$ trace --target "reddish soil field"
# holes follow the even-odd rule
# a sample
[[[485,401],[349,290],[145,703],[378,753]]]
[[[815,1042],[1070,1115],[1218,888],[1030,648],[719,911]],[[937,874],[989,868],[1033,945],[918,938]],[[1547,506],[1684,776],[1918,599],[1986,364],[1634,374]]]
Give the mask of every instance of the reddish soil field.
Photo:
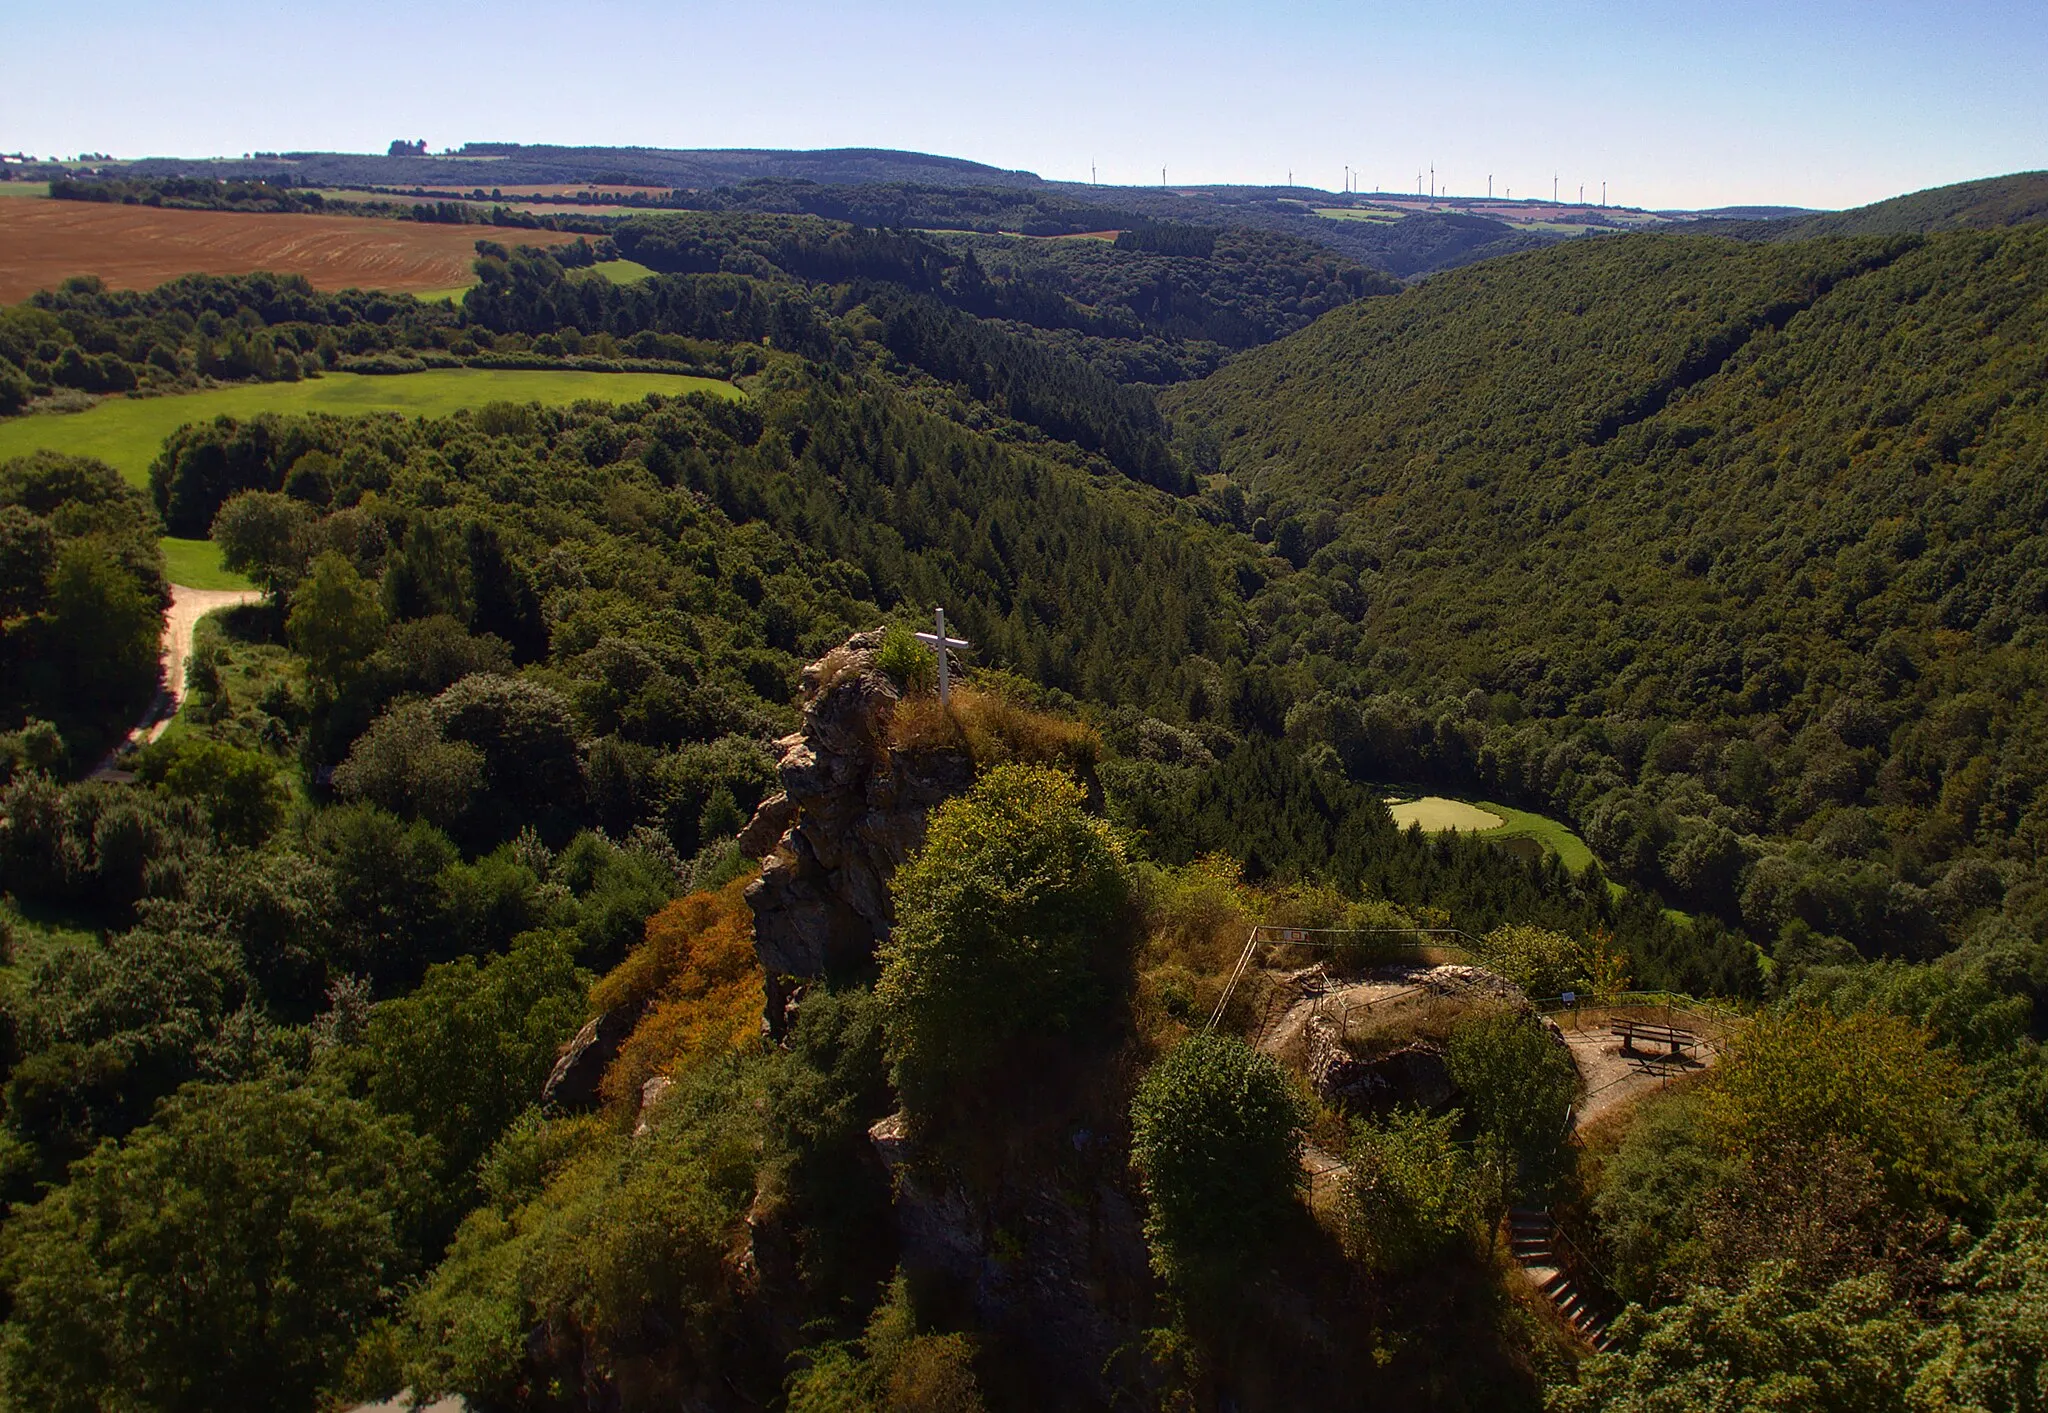
[[[485,238],[507,244],[554,245],[575,241],[574,234],[495,227],[443,225],[334,216],[190,211],[67,201],[0,202],[0,304],[15,303],[72,275],[97,274],[111,287],[146,289],[183,273],[242,274],[260,270],[302,274],[318,289],[370,288],[404,292],[443,290],[471,282],[475,241]]]

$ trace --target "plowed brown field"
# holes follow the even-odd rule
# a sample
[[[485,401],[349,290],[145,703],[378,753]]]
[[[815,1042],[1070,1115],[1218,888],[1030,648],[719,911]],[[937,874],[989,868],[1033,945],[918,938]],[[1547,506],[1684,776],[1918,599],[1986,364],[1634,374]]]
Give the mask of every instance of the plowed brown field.
[[[574,234],[497,227],[444,225],[335,216],[189,211],[69,201],[40,200],[0,202],[0,304],[15,303],[72,275],[97,274],[111,287],[145,289],[185,273],[236,274],[263,271],[303,274],[322,291],[353,287],[408,292],[443,290],[469,283],[476,240],[491,239],[508,245],[572,243]]]

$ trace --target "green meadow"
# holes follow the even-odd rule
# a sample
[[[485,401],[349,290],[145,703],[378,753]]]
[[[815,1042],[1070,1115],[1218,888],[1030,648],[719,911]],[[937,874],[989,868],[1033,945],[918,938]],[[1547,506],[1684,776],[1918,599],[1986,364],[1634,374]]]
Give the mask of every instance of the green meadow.
[[[172,583],[198,589],[211,590],[249,589],[256,587],[246,576],[229,570],[222,565],[220,549],[213,541],[164,537],[159,542],[165,557],[167,579]]]
[[[331,374],[295,383],[244,384],[167,397],[109,399],[81,412],[33,415],[0,422],[0,461],[44,448],[103,459],[136,485],[146,484],[148,469],[165,438],[179,426],[224,414],[240,418],[263,413],[402,414],[429,418],[493,402],[568,404],[582,400],[629,402],[653,392],[676,396],[699,392],[734,399],[741,395],[731,384],[713,379],[672,374],[610,373],[576,370],[451,369],[397,375]]]
[[[1412,816],[1428,833],[1456,827],[1493,841],[1528,840],[1557,858],[1574,873],[1581,873],[1595,861],[1593,853],[1585,842],[1562,823],[1544,816],[1489,801],[1460,801],[1437,795],[1412,796],[1404,794],[1394,798],[1401,802],[1397,809],[1397,824]],[[1478,811],[1498,818],[1501,823],[1487,827]]]
[[[652,277],[657,273],[654,269],[638,262],[626,259],[618,259],[600,262],[589,268],[590,273],[601,277],[614,285],[631,285]]]
[[[601,262],[570,273],[572,278],[600,278],[616,285],[632,285],[654,276],[657,271],[636,261],[621,259]],[[428,291],[415,292],[414,297],[423,302],[446,300],[459,303],[469,290],[475,287],[475,281],[463,285]]]

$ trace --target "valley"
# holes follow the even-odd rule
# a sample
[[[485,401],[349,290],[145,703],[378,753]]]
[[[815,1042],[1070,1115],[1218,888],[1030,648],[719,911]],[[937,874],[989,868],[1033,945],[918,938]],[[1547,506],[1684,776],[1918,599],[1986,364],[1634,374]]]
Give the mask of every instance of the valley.
[[[410,1396],[483,1410],[1301,1408],[1602,1410],[1782,1406],[2022,1413],[2042,1379],[2048,1185],[2048,501],[2048,178],[2025,172],[1844,211],[1655,212],[1270,188],[1096,188],[925,154],[472,146],[434,155],[394,150],[65,165],[57,197],[0,200],[1,297],[0,507],[0,1408],[358,1407]]]

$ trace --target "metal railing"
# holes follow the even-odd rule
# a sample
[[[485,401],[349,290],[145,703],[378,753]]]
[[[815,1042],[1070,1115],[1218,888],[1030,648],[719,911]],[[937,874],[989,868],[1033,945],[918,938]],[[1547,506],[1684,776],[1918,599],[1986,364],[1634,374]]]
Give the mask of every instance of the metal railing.
[[[1393,945],[1395,953],[1405,950],[1420,953],[1425,949],[1458,954],[1467,965],[1475,962],[1478,939],[1456,928],[1377,928],[1363,929],[1282,927],[1273,925],[1256,925],[1249,931],[1248,938],[1204,1029],[1211,1032],[1218,1025],[1235,989],[1249,967],[1258,948],[1262,945],[1316,948],[1335,951],[1374,945],[1368,939],[1404,938],[1417,939]],[[1455,942],[1434,940],[1456,938]]]

